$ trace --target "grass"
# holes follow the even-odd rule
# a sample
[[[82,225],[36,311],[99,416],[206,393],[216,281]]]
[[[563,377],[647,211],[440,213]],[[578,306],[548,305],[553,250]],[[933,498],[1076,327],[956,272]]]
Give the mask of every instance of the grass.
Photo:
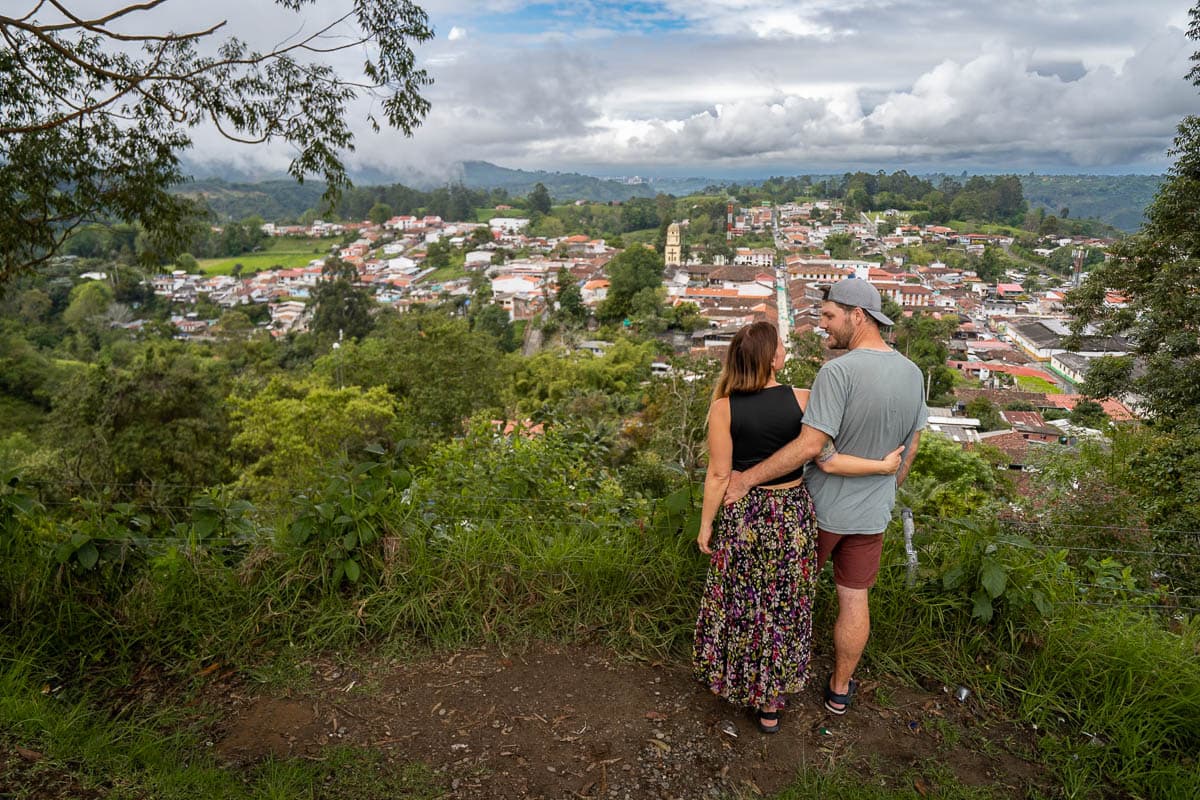
[[[436,284],[461,279],[467,277],[467,273],[463,266],[452,264],[435,270],[431,273],[420,280],[420,283],[427,284]]]
[[[626,232],[619,234],[627,246],[631,244],[651,244],[658,238],[659,228],[658,227]]]
[[[196,746],[185,725],[164,737],[165,717],[114,730],[83,701],[42,697],[35,689],[45,672],[57,672],[70,687],[90,685],[97,694],[128,683],[138,666],[156,663],[184,678],[210,662],[251,663],[274,651],[259,675],[279,686],[304,680],[303,653],[368,645],[381,654],[452,649],[481,641],[590,639],[622,651],[662,659],[685,659],[705,566],[681,520],[688,511],[687,492],[659,503],[626,497],[618,483],[588,468],[588,446],[551,436],[500,442],[484,431],[439,445],[426,455],[408,491],[366,511],[385,539],[358,553],[363,575],[352,585],[330,577],[327,564],[344,540],[340,532],[299,544],[261,542],[252,552],[154,552],[86,572],[58,565],[52,546],[63,529],[45,515],[17,516],[0,493],[0,594],[11,599],[0,620],[0,657],[10,670],[0,676],[0,738],[48,754],[48,763],[84,787],[115,774],[127,796],[291,797],[319,778],[321,766],[278,763],[243,784],[223,776],[206,760],[179,761],[178,753]],[[1199,620],[1168,629],[1151,613],[1079,605],[1076,579],[1052,553],[997,545],[993,528],[952,524],[928,536],[916,585],[907,587],[897,536],[885,539],[885,567],[872,594],[873,629],[865,666],[901,678],[968,686],[981,703],[1040,727],[1040,748],[1068,798],[1200,796],[1194,753],[1200,752]],[[947,569],[977,570],[985,562],[1005,571],[1008,581],[989,624],[972,617],[972,581],[951,589]],[[915,796],[903,789],[855,785],[838,773],[802,775],[785,796],[900,798]],[[815,626],[829,631],[836,602],[823,580]],[[1018,602],[1023,590],[1047,586],[1049,611],[1044,615]],[[983,798],[988,793],[938,778],[941,797]],[[317,495],[312,502],[345,509],[342,497]]]
[[[1200,665],[1194,656],[1200,646],[1200,618],[1194,618],[1169,632],[1152,613],[1075,604],[1075,578],[1053,557],[1005,550],[1006,555],[1024,562],[1002,561],[1016,586],[1040,585],[1048,577],[1060,584],[1049,615],[1002,605],[989,626],[971,617],[971,595],[946,592],[934,559],[913,589],[904,587],[904,569],[883,569],[872,597],[872,637],[866,661],[889,674],[970,687],[984,705],[1006,708],[1016,718],[1040,728],[1040,749],[1068,798],[1100,797],[1116,786],[1121,796],[1200,797],[1200,774],[1195,767],[1195,754],[1200,748]],[[902,559],[898,543],[885,541],[885,565]],[[827,629],[832,625],[830,597],[815,624]],[[977,543],[994,560],[1002,556],[983,540]],[[966,540],[978,534],[963,528],[956,534]]]
[[[529,212],[523,209],[515,207],[507,210],[498,210],[494,208],[476,208],[476,222],[488,222],[494,218],[528,218]]]
[[[390,765],[377,752],[351,748],[334,748],[320,761],[293,759],[269,761],[242,772],[218,764],[210,754],[202,731],[193,723],[167,715],[142,720],[116,719],[90,708],[85,698],[67,700],[37,692],[27,664],[11,663],[0,676],[0,751],[11,754],[19,747],[42,756],[37,762],[11,760],[8,771],[0,771],[0,795],[13,798],[57,798],[102,796],[116,800],[151,797],[161,800],[190,800],[201,797],[234,800],[264,800],[295,797],[354,798],[358,800],[388,800],[399,797],[416,799],[442,797],[444,792],[429,769],[420,764]]]
[[[461,279],[467,277],[467,272],[465,268],[465,253],[454,249],[450,254],[448,265],[437,269],[433,272],[421,279],[421,283],[429,284]]]
[[[1030,233],[1022,228],[995,223],[984,223],[955,220],[947,222],[947,226],[960,233],[976,233],[1000,235],[1018,237]]]
[[[1032,376],[1016,376],[1016,382],[1019,389],[1026,391],[1047,394],[1052,394],[1059,393],[1060,389],[1052,382],[1048,380]]]
[[[233,257],[225,258],[203,259],[198,262],[201,273],[208,276],[232,274],[235,264],[243,264],[242,274],[246,275],[265,270],[276,268],[292,268],[308,266],[311,261],[321,258],[328,254],[330,241],[318,239],[300,239],[288,237],[279,237],[271,240],[267,248],[260,252],[248,253]]]

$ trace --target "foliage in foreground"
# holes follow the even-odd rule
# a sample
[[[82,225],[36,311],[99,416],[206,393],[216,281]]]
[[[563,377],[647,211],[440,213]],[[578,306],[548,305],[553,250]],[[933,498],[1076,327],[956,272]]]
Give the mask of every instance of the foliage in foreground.
[[[18,485],[5,485],[0,502],[0,591],[12,599],[0,636],[3,656],[93,692],[124,681],[141,665],[157,663],[186,675],[213,657],[228,663],[251,663],[265,647],[336,648],[363,642],[396,654],[479,641],[541,638],[598,640],[621,650],[677,659],[687,652],[705,561],[694,551],[688,518],[698,500],[687,487],[657,501],[630,494],[585,442],[558,435],[505,438],[484,424],[410,465],[377,448],[370,461],[343,464],[297,501],[286,519],[262,519],[246,504],[215,493],[197,501],[189,522],[165,535],[149,535],[134,507],[97,512],[87,524],[59,521]],[[865,668],[972,688],[980,699],[1039,726],[1041,749],[1069,796],[1086,798],[1110,791],[1141,796],[1191,796],[1197,788],[1193,757],[1200,748],[1200,670],[1195,662],[1200,626],[1181,613],[1164,619],[1153,610],[1150,589],[1115,561],[1080,561],[998,525],[991,510],[971,518],[936,500],[941,465],[936,447],[913,470],[914,497],[921,501],[920,562],[909,586],[898,536],[890,537],[883,574],[874,595],[874,633]],[[974,457],[959,454],[951,476],[970,483],[986,476]],[[817,630],[829,630],[832,600],[826,587]],[[18,680],[26,697],[35,677],[26,670]]]

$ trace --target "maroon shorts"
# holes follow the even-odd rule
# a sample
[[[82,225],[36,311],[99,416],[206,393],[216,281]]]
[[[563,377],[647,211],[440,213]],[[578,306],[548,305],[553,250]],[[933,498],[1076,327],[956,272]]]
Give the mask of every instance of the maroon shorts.
[[[835,584],[846,588],[857,589],[867,589],[873,586],[876,580],[880,565],[883,534],[836,534],[818,529],[818,571],[832,557],[834,568]]]

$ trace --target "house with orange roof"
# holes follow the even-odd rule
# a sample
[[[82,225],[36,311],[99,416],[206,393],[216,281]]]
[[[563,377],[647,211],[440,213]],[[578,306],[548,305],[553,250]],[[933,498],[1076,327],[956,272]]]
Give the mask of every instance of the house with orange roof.
[[[581,294],[584,304],[588,306],[594,306],[606,299],[608,290],[612,283],[606,278],[597,278],[585,282],[581,288]]]
[[[1135,420],[1136,416],[1124,403],[1112,398],[1096,400],[1108,417],[1115,422],[1125,422]],[[1080,401],[1091,399],[1080,395],[1054,394],[1046,394],[1046,401],[1060,408],[1067,410],[1073,410]]]
[[[1105,294],[1104,307],[1112,309],[1128,307],[1128,298],[1117,292],[1110,291]]]

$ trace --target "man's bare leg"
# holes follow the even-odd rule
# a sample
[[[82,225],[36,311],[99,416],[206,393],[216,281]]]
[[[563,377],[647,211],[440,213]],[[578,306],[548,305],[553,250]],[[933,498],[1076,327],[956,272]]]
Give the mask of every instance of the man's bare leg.
[[[867,589],[856,589],[836,586],[839,605],[838,615],[834,627],[835,667],[829,688],[836,694],[846,694],[849,690],[850,682],[869,637],[870,621]]]

